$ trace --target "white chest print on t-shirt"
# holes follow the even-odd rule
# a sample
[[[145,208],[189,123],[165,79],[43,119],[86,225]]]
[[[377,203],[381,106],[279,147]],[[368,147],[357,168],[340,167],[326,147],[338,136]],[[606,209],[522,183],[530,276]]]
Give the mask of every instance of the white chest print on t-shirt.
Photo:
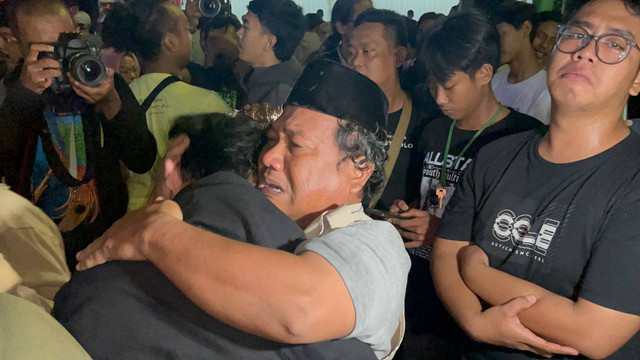
[[[546,218],[542,226],[538,232],[530,231],[532,224],[532,216],[527,214],[516,215],[513,211],[506,209],[499,212],[493,225],[492,232],[497,242],[492,242],[492,245],[508,251],[515,251],[517,255],[530,257],[534,255],[534,259],[543,262],[556,232],[561,222],[550,218]],[[511,245],[505,243],[510,241]]]

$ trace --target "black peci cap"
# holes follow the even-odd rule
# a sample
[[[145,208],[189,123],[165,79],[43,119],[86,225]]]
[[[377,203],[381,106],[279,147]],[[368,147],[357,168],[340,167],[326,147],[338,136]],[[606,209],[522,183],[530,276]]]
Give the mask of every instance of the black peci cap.
[[[388,102],[385,95],[378,85],[365,76],[336,62],[324,59],[319,59],[307,65],[295,84],[283,106],[297,106],[316,111],[355,123],[375,133],[378,128],[386,129],[387,125]]]

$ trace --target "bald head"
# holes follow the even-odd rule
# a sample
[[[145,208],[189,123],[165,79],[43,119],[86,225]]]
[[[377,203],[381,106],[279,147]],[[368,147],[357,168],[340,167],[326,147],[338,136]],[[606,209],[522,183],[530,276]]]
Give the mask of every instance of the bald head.
[[[61,32],[68,32],[74,30],[72,19],[66,6],[60,0],[14,0],[10,6],[9,20],[9,24],[13,33],[18,39],[23,55],[25,55],[29,47],[32,43],[55,42]]]

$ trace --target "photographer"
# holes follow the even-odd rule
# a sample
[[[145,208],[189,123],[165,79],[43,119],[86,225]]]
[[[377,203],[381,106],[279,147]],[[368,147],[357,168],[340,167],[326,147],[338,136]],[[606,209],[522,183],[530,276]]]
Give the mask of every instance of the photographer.
[[[124,80],[108,68],[104,80],[95,87],[86,86],[70,77],[69,81],[72,91],[60,90],[58,77],[63,76],[61,62],[40,56],[56,51],[51,44],[57,42],[60,34],[73,31],[73,24],[67,8],[59,1],[41,0],[24,0],[13,2],[9,17],[12,31],[17,36],[24,61],[16,69],[12,82],[7,83],[8,97],[0,109],[0,176],[20,195],[34,200],[52,218],[62,217],[59,227],[63,232],[68,264],[73,269],[75,262],[74,254],[86,246],[126,212],[127,194],[120,168],[120,160],[133,172],[146,172],[152,166],[156,151],[155,140],[146,127],[144,116],[139,110],[139,106]],[[67,210],[61,215],[60,208]]]

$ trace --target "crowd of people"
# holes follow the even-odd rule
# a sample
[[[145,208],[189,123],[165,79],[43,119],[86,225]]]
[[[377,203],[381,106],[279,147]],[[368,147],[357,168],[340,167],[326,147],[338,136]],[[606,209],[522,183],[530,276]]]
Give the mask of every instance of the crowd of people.
[[[372,0],[336,0],[327,23],[320,12],[304,14],[294,0],[251,0],[239,19],[225,0],[213,15],[197,1],[133,0],[109,3],[99,16],[88,15],[74,0],[9,0],[0,3],[0,183],[0,357],[12,359],[434,359],[640,358],[640,282],[637,278],[640,232],[640,120],[635,121],[640,83],[640,4],[639,0],[588,0],[568,12],[538,12],[533,4],[512,0],[455,6],[449,14],[424,13],[415,21],[412,9],[405,15],[376,7]]]

